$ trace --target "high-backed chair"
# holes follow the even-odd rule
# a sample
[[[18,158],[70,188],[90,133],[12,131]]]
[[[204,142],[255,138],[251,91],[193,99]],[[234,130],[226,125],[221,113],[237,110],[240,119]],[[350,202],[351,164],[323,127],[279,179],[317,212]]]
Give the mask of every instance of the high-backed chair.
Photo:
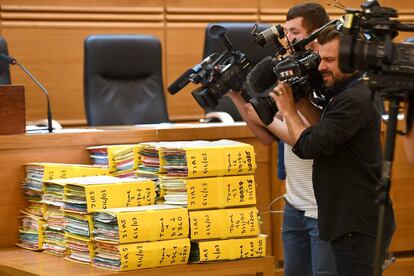
[[[0,84],[4,85],[11,84],[9,63],[5,61],[1,60],[0,61]],[[0,37],[0,53],[7,55],[8,55],[8,48],[6,40],[1,36]]]
[[[234,50],[239,50],[248,56],[252,62],[256,63],[264,58],[275,54],[275,47],[270,43],[263,48],[260,47],[253,42],[253,38],[251,34],[254,24],[255,23],[231,22],[222,22],[218,23],[211,23],[206,27],[205,34],[204,48],[203,59],[213,53],[222,53],[225,49],[220,39],[212,36],[210,30],[212,26],[219,25],[227,29],[227,36],[232,44]],[[227,97],[222,97],[214,110],[210,109],[206,109],[205,112],[222,111],[229,113],[235,121],[241,121],[242,119],[239,113],[231,100]],[[262,31],[270,27],[270,25],[262,24],[258,24],[258,32]]]
[[[143,35],[91,35],[85,39],[84,46],[84,96],[86,116],[88,125],[94,126],[99,125],[128,125],[167,122],[168,116],[162,78],[162,55],[160,41],[155,37]]]

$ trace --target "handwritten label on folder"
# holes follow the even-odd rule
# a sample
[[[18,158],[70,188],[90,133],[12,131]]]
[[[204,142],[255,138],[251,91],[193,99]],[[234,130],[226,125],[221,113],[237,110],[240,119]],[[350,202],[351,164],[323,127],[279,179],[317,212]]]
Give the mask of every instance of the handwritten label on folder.
[[[192,149],[186,149],[188,172],[188,177],[200,177],[217,176],[230,175],[249,174],[253,174],[256,168],[254,149],[250,145],[242,147],[219,147]]]
[[[264,235],[256,237],[239,239],[216,240],[214,241],[204,241],[198,242],[200,257],[199,261],[201,262],[205,261],[224,260],[229,260],[246,258],[259,257],[265,255],[265,246],[266,244]]]
[[[155,204],[155,184],[151,181],[145,181],[147,182],[133,183],[128,183],[104,184],[85,186],[85,192],[87,203],[88,212],[93,212],[101,209],[136,206],[143,206]]]
[[[179,264],[184,264],[188,262],[190,250],[190,242],[188,238],[185,239],[171,240],[151,242],[123,244],[119,246],[119,250],[121,257],[121,261],[120,270],[122,271],[136,269],[155,267]]]
[[[258,223],[258,219],[257,215],[258,211],[254,206],[249,208],[222,209],[203,211],[195,211],[189,212],[190,220],[191,239],[197,240],[219,238],[241,237],[258,235],[260,231]]]
[[[117,214],[119,234],[119,243],[125,243],[171,239],[188,238],[189,232],[188,211],[184,208],[176,208],[174,209],[152,210],[137,212],[131,212],[119,213]]]
[[[46,164],[42,164],[40,163],[43,168],[43,180],[50,180],[66,178],[79,177],[89,176],[104,175],[109,175],[109,170],[105,168],[92,167],[88,167],[87,165],[82,166],[76,165],[72,165]]]
[[[256,204],[256,195],[255,184],[253,175],[241,175],[239,176],[232,176],[209,178],[188,179],[186,182],[188,198],[188,209],[192,210],[196,209],[219,208],[229,207],[233,206],[252,205]]]

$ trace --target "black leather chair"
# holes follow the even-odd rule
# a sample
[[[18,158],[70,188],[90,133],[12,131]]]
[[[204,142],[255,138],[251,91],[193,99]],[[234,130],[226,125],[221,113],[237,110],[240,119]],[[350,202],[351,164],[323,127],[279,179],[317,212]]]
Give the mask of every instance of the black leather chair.
[[[84,46],[84,97],[87,122],[89,126],[106,125],[125,125],[155,123],[168,122],[168,116],[162,78],[162,54],[160,41],[155,37],[143,35],[91,35],[85,39]]]
[[[10,71],[10,67],[8,62],[1,60],[0,61],[0,84],[2,85],[6,85],[11,84]],[[8,48],[6,40],[1,36],[0,37],[0,53],[7,55],[8,55]]]
[[[270,43],[263,48],[260,47],[254,43],[251,33],[254,23],[232,22],[221,22],[219,23],[210,23],[207,27],[206,26],[203,59],[213,53],[222,53],[225,49],[220,39],[212,36],[210,32],[211,27],[215,25],[219,25],[227,29],[227,36],[232,44],[234,50],[239,50],[247,55],[252,62],[256,63],[268,56],[274,55],[276,50],[275,46]],[[224,96],[220,99],[219,103],[215,109],[206,109],[205,112],[221,111],[229,113],[235,121],[243,121],[239,113],[233,103],[229,98]],[[270,27],[270,25],[262,24],[258,24],[258,32],[262,31]]]

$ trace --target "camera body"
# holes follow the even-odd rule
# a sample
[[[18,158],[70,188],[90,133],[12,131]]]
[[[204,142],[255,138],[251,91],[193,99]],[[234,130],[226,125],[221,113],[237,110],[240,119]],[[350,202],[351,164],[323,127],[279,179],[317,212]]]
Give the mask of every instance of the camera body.
[[[192,91],[192,95],[200,106],[203,108],[215,108],[222,96],[230,90],[239,91],[244,91],[242,87],[247,75],[251,69],[252,65],[247,56],[239,51],[231,51],[222,57],[219,61],[217,65],[207,68],[202,72],[191,77],[191,81],[196,84],[200,84],[202,86]],[[248,95],[244,93],[244,97],[248,97]]]
[[[325,88],[322,76],[318,70],[318,68],[320,61],[320,56],[310,50],[304,50],[303,52],[294,54],[278,62],[274,61],[273,71],[278,81],[285,82],[289,84],[292,90],[295,100],[298,100],[306,95],[314,92],[319,95],[324,92]],[[270,96],[266,96],[262,97],[256,97],[249,100],[261,120],[265,125],[269,125],[273,120],[278,110],[277,106],[272,97]]]
[[[241,91],[243,96],[247,100],[251,99],[243,87],[246,77],[253,65],[248,56],[240,51],[234,51],[232,45],[226,35],[226,29],[219,25],[214,25],[211,29],[215,37],[220,38],[222,43],[226,49],[220,54],[214,53],[207,57],[200,63],[189,69],[168,87],[169,94],[175,94],[187,85],[188,83],[201,84],[201,86],[192,91],[192,95],[200,106],[204,109],[214,109],[217,105],[222,96],[230,90]]]
[[[397,20],[390,19],[398,16],[397,12],[394,8],[381,7],[376,0],[364,2],[361,6],[362,10],[347,9],[343,29],[343,36],[341,37],[339,59],[339,66],[342,71],[346,73],[350,73],[360,70],[366,71],[366,75],[364,79],[365,83],[375,91],[378,90],[384,98],[393,97],[400,97],[404,98],[407,91],[414,91],[414,49],[414,45],[405,44],[392,42],[393,38],[397,36],[399,31],[414,31],[414,26],[403,24]],[[365,37],[369,36],[368,40],[361,37],[361,31]]]

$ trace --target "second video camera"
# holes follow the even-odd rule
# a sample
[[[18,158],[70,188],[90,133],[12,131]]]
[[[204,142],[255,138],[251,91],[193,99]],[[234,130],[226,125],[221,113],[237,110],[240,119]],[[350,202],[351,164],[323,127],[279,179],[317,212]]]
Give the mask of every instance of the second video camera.
[[[232,45],[226,35],[226,28],[219,25],[214,25],[211,29],[212,35],[220,38],[222,43],[226,49],[222,54],[215,53],[207,57],[199,64],[188,70],[168,87],[169,94],[176,94],[189,83],[200,84],[202,86],[192,91],[192,95],[201,107],[205,109],[208,108],[214,109],[217,105],[222,96],[230,90],[241,91],[244,98],[248,101],[250,98],[242,87],[247,75],[253,66],[252,63],[246,55],[239,51],[233,51]]]
[[[404,24],[397,20],[390,18],[397,18],[398,14],[395,9],[388,7],[383,7],[375,0],[370,0],[361,5],[362,10],[347,9],[343,31],[344,35],[340,39],[339,68],[346,73],[350,73],[360,70],[367,71],[364,80],[373,90],[380,90],[381,94],[386,98],[399,97],[404,97],[400,91],[414,91],[414,45],[398,43],[393,43],[392,40],[398,35],[398,31],[414,31],[414,25]],[[391,87],[394,92],[390,92]]]

